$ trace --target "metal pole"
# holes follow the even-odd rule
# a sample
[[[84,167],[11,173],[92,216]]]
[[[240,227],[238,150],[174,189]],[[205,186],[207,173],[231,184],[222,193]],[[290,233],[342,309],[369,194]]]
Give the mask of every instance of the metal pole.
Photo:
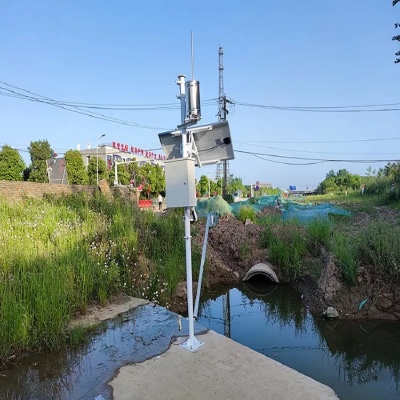
[[[208,237],[209,228],[211,223],[211,214],[207,215],[206,225],[203,243],[201,261],[197,290],[194,309],[194,317],[197,318],[201,291],[202,281],[204,269],[205,260],[207,247]]]
[[[186,261],[187,292],[188,314],[189,337],[182,346],[189,350],[195,350],[203,344],[197,340],[194,335],[193,297],[192,276],[191,238],[190,229],[190,207],[185,207],[184,212],[185,241]],[[180,87],[180,92],[179,97],[181,104],[182,143],[182,158],[188,158],[187,143],[187,137],[185,124],[186,110],[185,75],[179,75],[177,83]]]
[[[208,172],[208,187],[209,189],[208,191],[208,195],[209,199],[211,197],[210,188],[211,187],[210,180],[210,172]]]
[[[99,154],[98,150],[99,146],[99,140],[105,136],[105,134],[103,134],[98,138],[97,142],[96,151],[96,183],[98,187],[99,178],[98,163]]]

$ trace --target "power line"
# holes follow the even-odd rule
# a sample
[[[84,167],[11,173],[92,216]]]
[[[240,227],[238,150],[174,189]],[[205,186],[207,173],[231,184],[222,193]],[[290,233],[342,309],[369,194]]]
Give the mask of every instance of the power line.
[[[318,144],[327,143],[325,144],[332,143],[349,143],[362,142],[383,141],[400,140],[400,137],[392,137],[390,138],[378,138],[364,139],[344,140],[322,141],[267,141],[259,141],[257,140],[243,141],[240,143],[259,143],[280,144]]]
[[[139,128],[159,130],[165,130],[169,128],[151,126],[137,123],[135,122],[117,119],[106,115],[80,109],[78,106],[64,106],[53,99],[33,92],[29,92],[29,93],[39,97],[34,97],[23,94],[10,89],[5,88],[0,86],[0,89],[5,90],[8,92],[12,93],[18,97],[26,100],[48,104],[69,111],[88,116],[93,118],[107,121],[125,125]],[[18,90],[22,90],[28,92],[25,89],[18,88]]]
[[[364,108],[377,107],[396,106],[400,105],[400,103],[380,103],[382,104],[378,104],[356,105],[352,105],[330,106],[272,106],[271,104],[270,108],[271,107],[294,109],[339,109],[358,108]]]
[[[50,105],[72,112],[80,114],[94,118],[107,121],[129,126],[140,128],[158,130],[164,130],[169,129],[164,127],[158,127],[145,125],[130,121],[123,120],[111,117],[106,115],[93,112],[86,111],[79,108],[75,106],[64,106],[56,102],[52,99],[46,100],[44,96],[37,95],[43,98],[43,99],[33,97],[18,93],[12,90],[0,87],[0,89],[6,90],[13,93],[19,96],[15,97],[35,102],[44,103]],[[73,107],[69,109],[68,107]]]
[[[124,106],[114,105],[110,106],[100,105],[99,106],[86,103],[89,105],[84,105],[85,103],[73,103],[61,101],[56,101],[52,102],[48,101],[53,105],[62,105],[68,107],[73,107],[85,110],[89,110],[94,109],[99,110],[122,111],[166,111],[180,109],[180,107],[175,105],[172,106],[168,105],[130,105]],[[22,99],[26,99],[26,96],[22,94],[16,94],[1,92],[0,90],[0,95],[9,97]],[[216,102],[216,100],[208,101],[206,100],[201,103],[201,107],[213,106]],[[3,90],[7,90],[5,87]]]
[[[318,164],[324,163],[327,161],[319,161],[303,163],[294,163],[281,161],[273,160],[264,157],[258,156],[260,155],[253,154],[255,157],[260,159],[274,163],[280,164],[291,165],[304,166]]]
[[[247,143],[244,141],[240,141],[236,140],[235,143],[240,143],[244,144],[248,146],[255,146],[259,148],[266,148],[275,150],[286,151],[299,152],[303,153],[324,154],[332,154],[353,155],[371,155],[384,154],[388,155],[390,154],[394,154],[398,155],[400,153],[398,152],[385,152],[381,153],[373,152],[335,152],[329,151],[331,152],[317,151],[308,150],[290,149],[271,146],[262,146],[258,144]]]
[[[144,104],[109,104],[77,102],[68,101],[54,100],[49,98],[30,91],[7,83],[1,80],[0,83],[7,86],[30,94],[36,96],[38,96],[46,100],[48,100],[64,106],[76,107],[88,109],[98,109],[122,111],[132,111],[161,110],[180,109],[180,105],[176,103],[166,103]],[[207,106],[214,105],[218,100],[217,98],[204,100],[202,103],[203,106]],[[16,94],[11,95],[10,93],[9,97],[20,97]],[[4,96],[9,94],[3,93]],[[7,90],[5,87],[3,90]]]
[[[372,112],[381,112],[396,111],[400,111],[400,108],[375,108],[377,109],[369,108],[361,109],[355,107],[367,107],[365,106],[351,106],[354,108],[344,108],[347,107],[352,107],[350,106],[328,107],[290,107],[269,105],[257,104],[235,101],[233,99],[233,104],[246,107],[265,109],[272,110],[285,111],[308,112],[331,113],[349,113]],[[384,106],[383,104],[381,105],[375,105],[375,107]],[[390,103],[396,105],[400,105],[400,103]]]
[[[302,160],[306,161],[327,162],[338,162],[359,163],[364,163],[387,162],[399,162],[399,159],[333,159],[313,158],[301,157],[281,155],[265,153],[256,152],[252,152],[240,150],[235,150],[235,152],[245,154],[251,155],[256,157],[261,156],[265,156],[274,158],[285,159]]]

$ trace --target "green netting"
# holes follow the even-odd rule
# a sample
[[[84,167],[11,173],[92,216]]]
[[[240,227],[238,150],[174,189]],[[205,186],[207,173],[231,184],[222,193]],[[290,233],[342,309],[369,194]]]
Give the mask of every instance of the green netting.
[[[266,207],[270,207],[274,206],[278,208],[282,211],[282,218],[284,221],[293,220],[297,220],[301,223],[305,224],[318,218],[323,219],[327,219],[329,214],[343,215],[350,216],[351,213],[328,203],[317,204],[307,203],[299,203],[290,199],[282,198],[278,195],[263,196],[257,199],[249,199],[229,205],[220,195],[203,200],[198,200],[196,211],[199,216],[206,216],[210,211],[220,215],[229,214],[234,214],[237,218],[240,207],[244,206],[252,208],[256,213],[260,212]]]
[[[256,212],[261,212],[262,208],[273,206],[280,204],[280,195],[271,195],[267,196],[263,196],[257,199],[249,199],[231,204],[232,212],[236,217],[241,206],[247,206],[252,208]]]
[[[316,219],[327,219],[329,214],[342,215],[350,216],[352,214],[350,212],[340,208],[328,203],[316,204],[317,205],[309,204],[292,204],[288,203],[282,211],[282,217],[284,221],[291,220],[297,220],[301,223],[305,224]]]
[[[230,205],[219,195],[203,200],[198,200],[196,208],[196,212],[198,216],[202,217],[207,215],[208,213],[213,212],[220,215],[232,214],[232,209]]]

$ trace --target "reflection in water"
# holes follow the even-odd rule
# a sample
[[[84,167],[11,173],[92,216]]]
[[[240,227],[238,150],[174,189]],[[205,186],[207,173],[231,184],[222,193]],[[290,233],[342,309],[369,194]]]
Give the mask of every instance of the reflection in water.
[[[329,351],[342,361],[343,365],[343,369],[338,370],[342,375],[344,380],[351,385],[364,383],[378,380],[380,372],[386,369],[391,374],[396,391],[399,393],[400,373],[400,345],[399,341],[400,335],[399,323],[393,322],[387,322],[378,320],[365,322],[363,321],[331,321],[317,320],[316,324],[321,334],[324,338]],[[337,332],[347,332],[342,338]]]
[[[250,285],[245,285],[229,290],[230,308],[229,326],[232,339],[297,370],[333,388],[340,398],[345,400],[362,399],[398,399],[400,394],[400,323],[381,321],[328,321],[321,319],[314,319],[303,305],[298,293],[285,286],[252,281]],[[227,316],[221,296],[213,300],[207,300],[202,303],[199,314],[198,323],[223,334]]]
[[[185,336],[189,333],[186,319],[182,320],[182,331],[179,331],[179,316],[160,307],[151,305],[145,305],[130,311],[113,320],[105,322],[87,344],[75,348],[48,354],[32,354],[12,369],[2,372],[5,376],[0,378],[0,399],[20,400],[71,399],[94,399],[101,394],[106,399],[111,399],[111,389],[107,384],[119,367],[131,362],[141,362],[162,353],[167,350],[174,336]],[[196,324],[195,329],[196,333],[205,332],[204,328]]]

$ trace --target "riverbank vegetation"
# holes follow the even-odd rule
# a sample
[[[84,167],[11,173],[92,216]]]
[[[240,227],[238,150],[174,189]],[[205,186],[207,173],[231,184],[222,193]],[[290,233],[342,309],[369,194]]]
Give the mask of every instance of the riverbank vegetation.
[[[111,295],[122,292],[165,304],[173,292],[178,282],[185,278],[184,230],[181,215],[173,212],[161,218],[151,212],[141,211],[133,204],[120,199],[110,202],[100,195],[91,198],[83,195],[75,195],[58,199],[50,197],[40,201],[27,200],[23,203],[12,203],[0,202],[0,217],[2,224],[0,235],[1,251],[0,258],[0,359],[32,349],[48,348],[53,349],[62,346],[67,340],[65,329],[72,316],[78,312],[84,312],[90,302],[104,304]],[[199,254],[193,250],[194,265],[199,265]]]
[[[309,257],[320,257],[323,251],[331,252],[342,272],[345,282],[350,285],[355,283],[360,267],[367,266],[385,282],[400,283],[400,233],[398,205],[395,198],[388,193],[378,196],[371,196],[352,193],[351,195],[329,196],[315,196],[307,199],[316,202],[324,202],[328,200],[354,212],[351,217],[343,216],[332,216],[328,219],[316,219],[305,225],[292,221],[284,222],[279,219],[262,219],[258,222],[264,226],[261,238],[261,246],[268,249],[270,261],[280,267],[282,272],[286,279],[295,280],[302,277],[308,273]],[[314,273],[318,274],[318,268],[314,269]]]

